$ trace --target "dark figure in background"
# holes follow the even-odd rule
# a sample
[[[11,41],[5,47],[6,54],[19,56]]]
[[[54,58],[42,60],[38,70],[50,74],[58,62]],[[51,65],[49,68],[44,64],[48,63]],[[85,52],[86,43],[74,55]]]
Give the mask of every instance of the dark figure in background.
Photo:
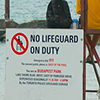
[[[72,21],[70,12],[69,7],[67,1],[63,0],[51,0],[47,8],[46,17],[47,23],[47,27],[50,28],[70,28]]]

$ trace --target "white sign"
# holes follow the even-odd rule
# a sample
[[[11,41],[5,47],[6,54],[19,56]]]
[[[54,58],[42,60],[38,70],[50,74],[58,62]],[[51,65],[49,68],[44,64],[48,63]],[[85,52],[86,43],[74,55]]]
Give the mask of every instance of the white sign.
[[[6,30],[7,34],[6,39],[6,68],[6,100],[82,100],[83,96],[83,83],[82,79],[83,69],[83,30],[79,30],[61,29],[8,29]]]

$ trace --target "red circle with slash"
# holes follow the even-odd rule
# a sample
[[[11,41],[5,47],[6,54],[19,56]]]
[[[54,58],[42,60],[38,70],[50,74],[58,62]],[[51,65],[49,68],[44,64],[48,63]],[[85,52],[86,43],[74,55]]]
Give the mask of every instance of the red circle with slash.
[[[22,33],[18,33],[14,35],[11,41],[11,47],[14,53],[18,54],[16,55],[21,55],[25,53],[27,51],[28,47],[29,43],[28,45],[28,40],[26,36]],[[18,52],[17,49],[16,51],[13,44],[15,39],[16,43],[17,42],[22,49],[23,51],[22,52]],[[26,47],[25,48],[17,38],[17,36],[23,36],[21,37],[25,38],[26,43]]]

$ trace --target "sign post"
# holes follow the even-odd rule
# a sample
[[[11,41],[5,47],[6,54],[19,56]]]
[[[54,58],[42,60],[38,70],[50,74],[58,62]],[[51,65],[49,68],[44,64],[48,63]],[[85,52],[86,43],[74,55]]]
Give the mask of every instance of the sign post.
[[[7,33],[6,54],[7,61],[6,68],[6,100],[63,100],[82,100],[83,96],[83,81],[82,77],[83,71],[83,45],[84,41],[83,36],[83,30],[76,30],[56,29],[7,29]]]

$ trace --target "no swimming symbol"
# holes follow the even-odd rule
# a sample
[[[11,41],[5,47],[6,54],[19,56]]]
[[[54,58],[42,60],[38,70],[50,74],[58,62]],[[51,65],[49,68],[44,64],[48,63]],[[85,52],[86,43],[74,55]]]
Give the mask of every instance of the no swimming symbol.
[[[26,35],[24,35],[23,33],[16,33],[13,37],[11,41],[11,47],[14,53],[16,53],[17,55],[21,55],[24,54],[27,50],[28,49],[28,45],[29,45],[28,40],[27,38]],[[21,36],[23,38],[23,41],[20,39]],[[14,42],[16,45],[14,45]],[[25,43],[23,44],[23,43]],[[24,45],[24,44],[26,44]]]

